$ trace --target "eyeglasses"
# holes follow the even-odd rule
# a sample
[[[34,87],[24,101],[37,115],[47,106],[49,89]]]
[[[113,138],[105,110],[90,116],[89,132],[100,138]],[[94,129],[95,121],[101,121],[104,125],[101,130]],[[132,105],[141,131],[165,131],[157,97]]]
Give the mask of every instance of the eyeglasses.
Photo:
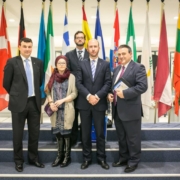
[[[76,39],[84,39],[84,37],[76,37]]]
[[[64,62],[59,62],[61,63],[57,63],[57,65],[66,65],[66,63]]]

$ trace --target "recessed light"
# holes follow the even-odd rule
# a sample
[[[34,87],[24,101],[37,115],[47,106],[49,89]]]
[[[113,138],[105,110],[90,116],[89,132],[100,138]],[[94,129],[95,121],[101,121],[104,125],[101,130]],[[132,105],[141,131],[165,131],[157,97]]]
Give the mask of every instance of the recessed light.
[[[175,20],[178,19],[178,16],[175,16],[174,18]]]
[[[9,19],[10,22],[14,22],[16,20],[12,19]]]

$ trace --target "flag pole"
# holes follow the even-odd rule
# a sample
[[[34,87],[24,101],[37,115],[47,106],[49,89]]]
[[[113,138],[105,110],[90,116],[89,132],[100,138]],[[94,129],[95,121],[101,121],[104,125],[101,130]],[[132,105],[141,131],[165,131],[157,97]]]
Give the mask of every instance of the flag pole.
[[[67,18],[68,16],[68,0],[65,0],[65,11]]]
[[[118,0],[113,0],[115,1],[115,5],[114,14],[116,15],[117,3]]]
[[[98,8],[100,8],[100,0],[97,0],[98,4],[97,2],[98,5]]]

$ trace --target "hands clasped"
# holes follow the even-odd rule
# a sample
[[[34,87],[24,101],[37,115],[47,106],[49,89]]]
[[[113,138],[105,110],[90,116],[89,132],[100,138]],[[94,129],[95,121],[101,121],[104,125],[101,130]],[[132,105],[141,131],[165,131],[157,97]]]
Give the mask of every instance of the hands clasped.
[[[90,104],[94,106],[95,105],[99,102],[99,98],[94,95],[90,95],[89,100],[88,100]]]
[[[53,103],[50,103],[50,108],[53,110],[51,111],[55,111],[53,112],[57,111],[59,106],[64,103],[64,100],[62,99],[60,100],[58,100]]]

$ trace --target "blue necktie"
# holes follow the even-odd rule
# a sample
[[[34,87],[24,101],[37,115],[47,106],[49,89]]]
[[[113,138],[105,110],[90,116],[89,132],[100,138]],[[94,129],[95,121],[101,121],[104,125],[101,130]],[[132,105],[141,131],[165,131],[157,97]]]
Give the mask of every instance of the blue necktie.
[[[32,96],[33,92],[33,87],[32,74],[31,70],[30,65],[28,62],[28,59],[26,59],[25,62],[25,67],[26,75],[28,83],[28,97]]]
[[[96,70],[95,64],[95,60],[91,60],[91,65],[92,77],[94,81],[95,70]]]

